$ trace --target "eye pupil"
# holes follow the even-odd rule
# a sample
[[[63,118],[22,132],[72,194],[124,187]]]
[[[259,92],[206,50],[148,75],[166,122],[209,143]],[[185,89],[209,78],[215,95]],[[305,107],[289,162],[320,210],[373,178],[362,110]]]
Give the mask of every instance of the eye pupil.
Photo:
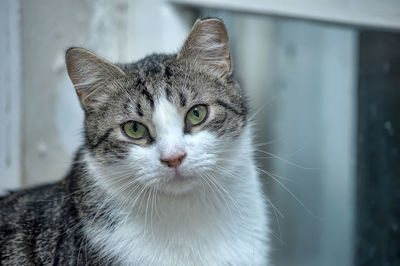
[[[200,117],[200,113],[196,107],[193,111],[193,114],[198,117]]]
[[[135,133],[136,131],[137,133],[139,126],[138,128],[138,124],[135,122],[132,127]]]

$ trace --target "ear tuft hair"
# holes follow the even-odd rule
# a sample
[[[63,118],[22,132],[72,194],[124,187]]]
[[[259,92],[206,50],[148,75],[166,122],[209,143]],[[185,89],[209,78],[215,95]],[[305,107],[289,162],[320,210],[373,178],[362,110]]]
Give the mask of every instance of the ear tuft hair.
[[[114,81],[125,76],[125,73],[118,67],[104,60],[88,50],[81,48],[72,47],[67,50],[65,55],[68,74],[73,84],[80,99],[83,108],[86,108],[89,102],[94,100],[92,96],[99,90],[104,89],[106,83]]]
[[[221,77],[231,75],[233,70],[229,46],[229,37],[225,26],[222,20],[214,18],[202,20],[198,19],[192,28],[183,46],[178,54],[178,58],[188,58],[194,60],[198,60],[210,67]]]

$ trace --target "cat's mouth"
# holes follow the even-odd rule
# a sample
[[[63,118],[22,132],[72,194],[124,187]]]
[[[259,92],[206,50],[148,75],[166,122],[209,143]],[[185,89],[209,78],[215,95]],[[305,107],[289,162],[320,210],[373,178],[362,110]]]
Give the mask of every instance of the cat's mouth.
[[[179,183],[190,181],[193,179],[193,177],[187,176],[183,174],[181,170],[178,169],[180,168],[176,168],[175,167],[174,172],[171,176],[167,181],[167,183],[172,183],[170,182]]]
[[[165,190],[174,194],[179,194],[184,193],[193,189],[196,185],[196,178],[193,176],[189,175],[185,175],[183,171],[178,168],[174,168],[173,171],[169,177],[164,180],[164,188]]]

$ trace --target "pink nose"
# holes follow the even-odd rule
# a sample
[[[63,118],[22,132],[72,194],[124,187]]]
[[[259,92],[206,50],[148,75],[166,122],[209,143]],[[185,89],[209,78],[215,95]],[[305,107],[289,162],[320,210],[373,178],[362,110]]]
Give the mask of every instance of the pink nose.
[[[179,154],[175,154],[168,156],[161,156],[160,161],[166,164],[167,164],[167,166],[172,168],[173,167],[177,167],[181,164],[183,160],[186,156],[186,153],[177,153]]]

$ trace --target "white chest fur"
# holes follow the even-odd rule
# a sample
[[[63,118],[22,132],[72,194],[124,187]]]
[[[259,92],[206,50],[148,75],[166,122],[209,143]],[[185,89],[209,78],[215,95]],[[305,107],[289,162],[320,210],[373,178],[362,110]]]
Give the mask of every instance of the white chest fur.
[[[86,232],[90,243],[106,257],[118,258],[119,263],[123,265],[230,265],[238,266],[243,265],[267,265],[268,246],[267,239],[268,231],[266,209],[261,193],[253,163],[247,163],[245,168],[239,169],[241,177],[246,181],[238,184],[236,179],[233,183],[226,182],[223,189],[208,187],[189,194],[174,197],[162,195],[143,194],[142,202],[137,210],[132,210],[128,216],[115,209],[113,216],[123,218],[116,230],[110,231],[107,225],[95,224],[86,227]]]

